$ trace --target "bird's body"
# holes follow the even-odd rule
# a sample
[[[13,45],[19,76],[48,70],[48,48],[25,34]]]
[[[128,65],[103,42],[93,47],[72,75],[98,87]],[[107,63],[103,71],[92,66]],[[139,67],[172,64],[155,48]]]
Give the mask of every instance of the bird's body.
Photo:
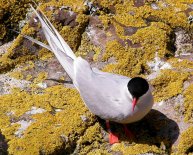
[[[128,77],[120,75],[108,73],[100,71],[95,68],[91,68],[88,62],[80,57],[78,57],[74,62],[74,69],[75,73],[74,82],[77,88],[78,89],[83,100],[86,105],[92,113],[104,119],[120,123],[128,123],[135,122],[143,118],[150,110],[153,105],[153,98],[150,90],[141,98],[139,100],[136,106],[134,111],[132,111],[132,97],[128,90],[127,85],[130,79]]]
[[[80,57],[76,57],[71,49],[63,39],[57,31],[49,21],[42,13],[38,13],[34,8],[34,11],[38,17],[41,23],[43,31],[49,44],[49,46],[35,40],[27,36],[25,37],[36,43],[52,51],[55,55],[65,70],[72,80],[75,86],[79,92],[84,102],[90,111],[103,119],[125,124],[135,122],[143,118],[151,109],[153,105],[153,97],[149,88],[137,99],[137,105],[133,107],[132,103],[133,101],[133,95],[129,92],[128,88],[128,84],[131,79],[125,76],[104,72],[90,66],[90,65],[87,61]]]

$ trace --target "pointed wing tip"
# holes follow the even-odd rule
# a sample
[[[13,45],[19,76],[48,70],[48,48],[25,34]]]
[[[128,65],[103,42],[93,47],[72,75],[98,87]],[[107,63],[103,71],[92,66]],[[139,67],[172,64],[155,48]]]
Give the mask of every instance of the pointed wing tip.
[[[29,5],[34,12],[35,9],[30,3]]]
[[[36,15],[42,13],[41,12],[40,10],[36,10],[30,3],[29,5],[33,11],[34,11]],[[39,13],[39,12],[40,12],[41,13]]]

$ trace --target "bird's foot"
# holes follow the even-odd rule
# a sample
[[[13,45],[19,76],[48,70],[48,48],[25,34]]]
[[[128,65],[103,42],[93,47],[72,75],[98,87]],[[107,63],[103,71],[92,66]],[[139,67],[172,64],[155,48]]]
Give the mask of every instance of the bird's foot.
[[[109,142],[110,144],[119,143],[119,139],[117,135],[111,132],[109,134]]]
[[[106,122],[107,131],[109,132],[109,142],[110,144],[119,143],[119,139],[117,135],[114,133],[113,134],[110,128],[110,124],[108,120]]]
[[[129,139],[133,139],[134,136],[132,132],[128,129],[127,125],[124,125],[124,131],[126,135],[128,138]]]

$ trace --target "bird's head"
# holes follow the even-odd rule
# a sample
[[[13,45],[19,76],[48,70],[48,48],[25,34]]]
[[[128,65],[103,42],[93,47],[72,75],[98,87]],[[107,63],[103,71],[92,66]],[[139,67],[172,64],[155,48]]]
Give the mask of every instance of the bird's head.
[[[132,108],[134,112],[134,109],[137,103],[139,98],[145,94],[149,89],[149,85],[147,81],[143,78],[139,77],[134,77],[136,78],[133,78],[129,81],[127,86],[129,91],[132,96]]]

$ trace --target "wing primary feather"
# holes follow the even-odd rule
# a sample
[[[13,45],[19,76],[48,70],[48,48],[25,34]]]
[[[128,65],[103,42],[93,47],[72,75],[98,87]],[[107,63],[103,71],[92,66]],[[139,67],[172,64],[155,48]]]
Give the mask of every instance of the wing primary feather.
[[[33,10],[39,19],[42,25],[44,31],[44,28],[47,29],[47,34],[50,38],[51,36],[51,35],[55,37],[56,39],[55,41],[54,39],[55,43],[57,39],[57,42],[61,45],[60,46],[63,48],[60,50],[69,56],[73,59],[76,59],[76,57],[72,50],[64,40],[58,32],[47,18],[40,9],[39,12],[41,13],[39,13],[33,8],[34,7],[30,5]],[[50,34],[51,33],[53,34]]]
[[[22,34],[19,32],[15,30],[11,29],[10,30],[19,34],[25,38],[39,45],[40,46],[45,48],[51,51],[53,50],[51,49],[50,46],[47,45],[31,37],[24,34]]]

